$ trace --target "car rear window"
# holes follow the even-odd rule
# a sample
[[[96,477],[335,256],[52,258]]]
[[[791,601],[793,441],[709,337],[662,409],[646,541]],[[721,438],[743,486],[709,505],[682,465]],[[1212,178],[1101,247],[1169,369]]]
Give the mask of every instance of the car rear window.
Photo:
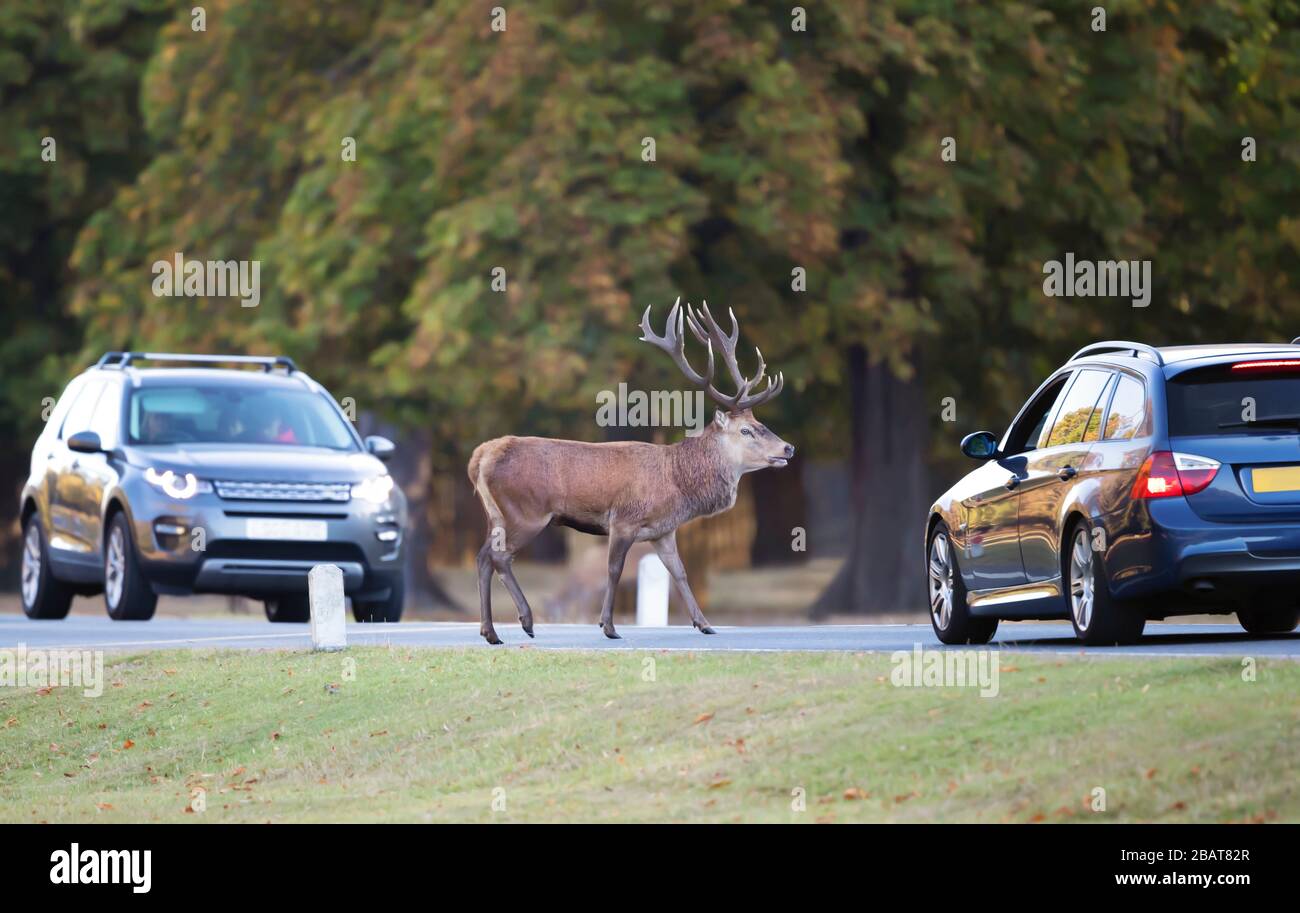
[[[1185,372],[1171,379],[1167,385],[1169,428],[1171,436],[1212,436],[1238,434],[1287,433],[1287,426],[1260,420],[1300,415],[1300,372],[1234,372],[1231,365]]]

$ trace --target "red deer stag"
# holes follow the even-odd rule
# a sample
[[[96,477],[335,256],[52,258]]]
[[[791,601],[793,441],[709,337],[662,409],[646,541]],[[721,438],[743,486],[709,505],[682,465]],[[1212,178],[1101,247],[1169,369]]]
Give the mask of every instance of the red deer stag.
[[[628,551],[634,542],[650,540],[671,575],[697,629],[706,634],[714,633],[691,591],[676,545],[676,528],[691,519],[716,514],[733,507],[741,475],[772,466],[785,466],[795,450],[754,418],[751,410],[781,393],[784,376],[768,377],[758,349],[758,373],[746,380],[738,366],[735,350],[740,330],[733,311],[731,334],[724,333],[704,305],[700,312],[676,302],[670,312],[663,337],[651,330],[649,306],[641,320],[642,339],[667,352],[684,375],[722,407],[705,430],[670,446],[639,442],[590,443],[540,438],[508,436],[485,442],[474,450],[467,472],[487,515],[488,534],[477,557],[482,635],[490,644],[500,644],[491,615],[491,576],[495,569],[515,603],[524,632],[533,637],[533,614],[511,570],[513,556],[550,523],[597,535],[608,535],[608,580],[599,624],[607,638],[618,638],[612,619],[616,590]],[[701,375],[692,368],[685,355],[684,323],[708,350],[706,371]],[[715,346],[728,369],[738,392],[726,397],[713,384]],[[750,392],[766,378],[763,389]]]

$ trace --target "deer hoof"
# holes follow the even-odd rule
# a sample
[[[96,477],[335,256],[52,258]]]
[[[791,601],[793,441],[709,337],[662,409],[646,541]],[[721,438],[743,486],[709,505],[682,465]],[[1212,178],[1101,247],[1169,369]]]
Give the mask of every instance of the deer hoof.
[[[525,624],[521,623],[522,630],[531,638],[535,637],[532,624]]]
[[[698,626],[697,624],[697,629],[703,634],[709,635],[716,634],[716,632],[711,626],[707,625]]]
[[[490,630],[482,635],[489,645],[500,645],[503,643],[494,630]]]
[[[620,635],[616,632],[612,626],[608,628],[602,627],[602,630],[606,637],[610,639],[622,639]]]

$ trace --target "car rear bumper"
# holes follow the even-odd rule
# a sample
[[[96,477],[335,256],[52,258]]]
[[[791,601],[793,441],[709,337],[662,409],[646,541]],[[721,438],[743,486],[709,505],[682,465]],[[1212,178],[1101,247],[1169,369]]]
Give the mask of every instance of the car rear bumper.
[[[355,499],[345,503],[287,503],[222,499],[215,494],[202,494],[181,502],[150,490],[129,492],[130,510],[135,543],[144,573],[159,593],[228,593],[257,597],[289,592],[306,592],[309,569],[320,564],[334,564],[343,572],[344,588],[349,595],[382,598],[401,574],[405,502],[397,491],[386,505],[375,505]],[[250,537],[250,519],[303,520],[325,527],[324,540],[262,539]]]
[[[1294,603],[1300,601],[1300,526],[1286,523],[1249,524],[1209,522],[1194,513],[1184,497],[1143,502],[1147,522],[1133,523],[1115,539],[1107,564],[1113,595],[1123,598],[1175,593],[1202,604],[1231,606],[1278,590],[1280,597],[1290,590]]]

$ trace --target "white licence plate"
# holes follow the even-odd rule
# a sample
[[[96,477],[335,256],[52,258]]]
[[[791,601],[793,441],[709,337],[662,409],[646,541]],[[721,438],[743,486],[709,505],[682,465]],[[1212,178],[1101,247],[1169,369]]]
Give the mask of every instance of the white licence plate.
[[[246,522],[246,535],[248,539],[275,540],[322,541],[328,538],[327,522],[322,520],[281,519],[267,518],[248,518]]]

